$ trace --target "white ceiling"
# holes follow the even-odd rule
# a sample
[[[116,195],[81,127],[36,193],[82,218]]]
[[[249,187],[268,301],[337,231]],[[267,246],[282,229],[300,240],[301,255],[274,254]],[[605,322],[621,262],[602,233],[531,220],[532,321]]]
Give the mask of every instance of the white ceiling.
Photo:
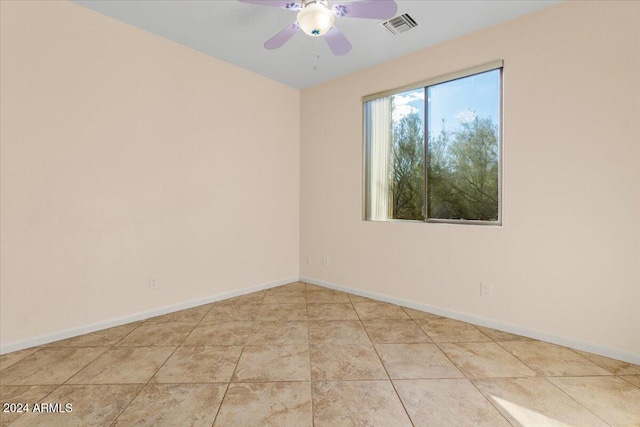
[[[323,39],[312,38],[300,32],[280,49],[271,51],[264,49],[263,43],[296,19],[296,13],[287,10],[241,3],[236,0],[73,0],[79,4],[117,19],[298,89],[307,87],[351,73],[356,71],[514,18],[560,2],[553,0],[398,0],[398,14],[408,13],[418,22],[418,27],[395,37],[375,20],[336,18],[336,25],[352,43],[353,49],[344,56],[333,56]],[[355,0],[332,1],[332,4],[348,3]]]

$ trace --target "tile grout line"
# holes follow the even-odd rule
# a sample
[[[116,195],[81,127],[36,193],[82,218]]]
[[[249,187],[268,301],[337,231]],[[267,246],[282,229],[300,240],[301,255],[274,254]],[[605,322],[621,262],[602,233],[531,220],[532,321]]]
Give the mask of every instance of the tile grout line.
[[[35,354],[44,349],[49,348],[55,349],[60,348],[66,349],[71,348],[75,349],[90,348],[107,348],[95,358],[90,361],[71,375],[61,384],[51,384],[56,387],[51,392],[39,399],[41,401],[45,399],[63,386],[80,386],[78,387],[97,385],[139,385],[139,383],[111,384],[113,383],[97,384],[68,384],[69,381],[110,350],[114,348],[120,342],[144,324],[148,319],[146,319],[142,321],[141,320],[139,325],[135,327],[118,339],[113,342],[110,346],[57,346],[53,345],[42,347],[37,351],[32,354]],[[125,408],[126,409],[144,387],[144,384]],[[115,422],[122,412],[120,412],[114,420],[112,424]]]
[[[404,309],[406,308],[401,306],[402,310],[407,314],[412,322],[419,328],[421,332],[425,334],[429,340],[430,343],[435,343],[433,340],[425,330],[419,325],[417,321],[418,319],[413,318],[413,316]]]
[[[496,405],[492,400],[488,399],[485,395],[477,386],[472,379],[467,378],[467,380],[475,389],[497,412],[506,422],[508,424],[512,424],[502,412]]]
[[[243,353],[246,346],[247,335],[242,346],[239,356],[232,373],[227,384],[226,388],[219,405],[215,416],[211,426],[212,427],[214,426],[216,422],[221,410],[223,406],[232,381],[237,369]],[[260,309],[264,304],[264,300],[266,297],[266,289],[263,293],[262,298],[259,304],[258,310],[256,312],[256,318]],[[251,320],[252,324],[252,331],[257,321],[255,317]],[[238,305],[249,305],[252,303],[242,303]],[[227,321],[223,323],[228,323]]]
[[[473,381],[476,378],[472,378],[468,375],[454,363],[448,355],[442,349],[435,340],[434,343],[439,350],[453,365],[465,378],[474,388],[497,412],[505,421],[507,424],[511,424],[504,414],[500,411],[498,407],[481,392]],[[489,342],[496,342],[492,338],[487,336],[491,341]]]
[[[615,376],[625,381],[633,386],[634,386],[640,389],[640,384],[637,384],[639,385],[633,383],[627,379],[620,375],[617,375]],[[636,377],[636,376],[640,378],[640,375],[623,375],[626,376],[631,376]]]
[[[362,323],[364,331],[367,335],[380,362],[387,375],[389,383],[390,383],[392,388],[406,415],[411,425],[415,427],[415,424],[408,411],[404,403],[397,390],[389,372],[382,359],[378,350],[373,342],[369,333]],[[378,320],[383,320],[382,318]]]
[[[246,336],[245,338],[245,344],[243,344],[241,351],[230,378],[219,406],[211,426],[212,427],[214,426],[221,409],[222,409],[228,391],[233,380],[235,374],[239,365],[240,360],[246,346]],[[266,292],[265,290],[261,302],[257,305],[259,305],[258,312],[256,312],[256,317],[261,307],[265,305],[264,300],[266,297]],[[254,326],[258,320],[254,318],[253,323]],[[258,382],[250,382],[253,383],[260,383]],[[268,381],[263,383],[269,383]],[[274,382],[273,380],[269,382]]]
[[[525,365],[530,369],[536,372],[536,376],[530,378],[540,377],[545,378],[556,378],[571,377],[576,378],[607,377],[620,377],[620,375],[617,375],[607,370],[608,374],[588,374],[578,375],[574,374],[568,375],[546,375],[542,372],[540,372],[527,364],[526,362],[503,346],[502,345],[503,343],[516,342],[529,342],[527,341],[522,341],[514,340],[512,341],[494,341],[495,343]],[[605,370],[605,367],[597,366]],[[525,378],[523,377],[516,377],[519,378]]]
[[[542,376],[543,380],[547,382],[557,389],[562,393],[578,404],[580,406],[584,408],[590,413],[592,414],[597,418],[601,420],[606,424],[611,425],[605,420],[599,416],[588,407],[580,402],[575,398],[567,392],[563,390],[551,381],[547,378],[549,377]]]
[[[599,363],[591,360],[581,354],[576,350],[568,347],[565,347],[574,353],[578,356],[592,363],[610,373],[615,376],[617,374],[609,369],[603,366]],[[616,359],[611,359],[614,360]],[[622,362],[625,363],[627,362]]]
[[[110,425],[114,427],[117,423],[119,418],[131,405],[150,382],[166,363],[175,353],[177,350],[193,331],[202,321],[204,318],[211,310],[215,304],[214,302],[209,309],[200,319],[188,334],[187,333],[178,346],[176,346],[172,352],[149,378],[146,383],[143,384],[135,395],[116,416],[113,421]],[[139,346],[149,348],[155,346]],[[146,323],[147,319],[142,323]]]
[[[227,393],[228,392],[234,376],[238,366],[246,345],[243,345],[233,371],[226,385],[225,391],[223,395],[217,410],[213,421],[211,427],[213,427],[214,426],[221,409],[222,409]]]
[[[59,386],[66,385],[71,385],[67,384],[69,380],[78,374],[85,369],[92,363],[101,357],[102,355],[116,346],[116,344],[139,328],[146,320],[139,323],[141,324],[135,327],[125,334],[120,338],[114,341],[113,344],[106,346],[78,346],[74,348],[89,348],[106,347],[106,349],[95,358],[78,370]],[[75,346],[61,346],[59,347],[55,346],[51,346],[51,348],[69,348]],[[101,332],[100,330],[96,332]]]
[[[66,380],[60,384],[58,384],[56,388],[50,393],[46,396],[41,399],[41,400],[47,397],[52,393],[59,389],[61,387],[65,385],[73,385],[71,384],[67,384],[69,380],[85,369],[88,366],[99,358],[110,349],[114,346],[112,345],[111,347],[103,346],[107,348],[101,353],[82,367],[72,374]],[[75,347],[76,349],[87,348],[98,348],[99,346],[94,347]],[[79,386],[84,385],[82,384],[78,384]]]
[[[536,376],[541,377],[544,375],[536,369],[528,364],[523,360],[515,354],[508,349],[501,345],[501,342],[497,341],[493,341],[502,349],[506,351],[530,369],[536,373]]]
[[[224,392],[219,404],[212,422],[211,427],[213,427],[214,426],[221,409],[228,390],[230,386],[230,382],[225,384],[225,387]]]
[[[305,308],[307,312],[307,332],[308,340],[309,362],[309,380],[310,394],[311,402],[310,400],[311,410],[311,425],[314,426],[315,424],[315,415],[314,404],[313,381],[312,374],[313,374],[311,358],[311,342],[310,329],[308,310],[309,303],[307,295],[308,291],[306,282],[304,286],[305,292],[305,302],[306,300]]]
[[[217,409],[214,417],[212,423],[211,427],[215,424],[215,420],[216,420],[227,392],[228,390],[233,373],[229,380],[226,384],[224,392]],[[201,324],[208,314],[212,311],[214,306],[215,306],[215,302],[196,325],[192,331],[187,335],[178,348],[183,347],[184,343],[194,330]],[[243,346],[237,361],[236,362],[236,367],[234,367],[234,373],[238,364],[243,350],[244,350],[244,346]],[[157,371],[155,375],[153,376],[157,375]]]
[[[24,359],[31,356],[36,353],[40,350],[46,347],[42,346],[36,346],[38,347],[33,347],[34,351],[33,352],[22,357],[17,360],[15,360],[11,365],[3,366],[5,367],[0,367],[0,375],[4,371],[23,360]],[[7,353],[7,354],[0,356],[0,358],[4,357],[8,355],[13,353]],[[27,350],[29,349],[24,349],[22,350],[18,350],[18,352]]]
[[[389,383],[390,383],[392,388],[406,415],[411,425],[415,427],[415,424],[408,411],[404,403],[397,390],[389,372],[382,359],[368,331],[364,325],[361,318],[354,305],[354,309],[368,337],[381,364],[387,375]],[[405,310],[400,307],[403,312],[411,319],[411,318]],[[380,320],[385,320],[383,319],[377,319]]]
[[[42,401],[52,394],[62,386],[60,385],[50,385],[56,387],[44,396],[41,398],[37,400],[41,403],[42,403]],[[8,425],[12,424],[27,413],[29,412],[26,412],[21,414],[8,424]],[[34,387],[34,385],[29,385],[29,387]],[[35,385],[36,387],[39,385]]]
[[[509,341],[501,341],[493,340],[498,346],[514,356],[518,360],[524,364],[532,370],[538,374],[534,377],[527,377],[530,378],[541,378],[545,381],[550,384],[579,405],[584,408],[606,424],[610,424],[604,420],[584,405],[579,402],[574,398],[550,381],[547,376],[530,366],[523,360],[515,354],[510,351],[501,344],[501,342],[511,342]],[[557,376],[560,377],[566,377],[564,376]]]
[[[238,366],[243,353],[246,346],[246,336],[245,339],[245,344],[243,344],[231,375],[228,382],[226,383],[226,387],[215,415],[212,423],[210,427],[213,427],[221,410],[228,391]],[[266,291],[263,291],[262,299],[258,305],[261,306],[263,305],[263,302],[266,296]],[[251,321],[255,325],[256,320],[255,319]],[[247,305],[245,302],[238,305]],[[259,311],[260,306],[257,310]],[[228,323],[227,321],[223,323]],[[257,311],[256,314],[257,317]]]
[[[140,322],[139,326],[137,326],[127,333],[122,337],[118,339],[110,346],[102,346],[107,348],[106,350],[98,355],[96,358],[90,361],[85,365],[69,376],[63,383],[59,384],[51,384],[51,386],[55,386],[55,388],[44,396],[38,400],[41,402],[63,386],[71,384],[67,384],[69,380],[82,371],[101,356],[112,348],[122,339],[127,336],[135,330],[144,323],[146,320],[144,321]],[[102,347],[100,346],[89,347],[85,346],[63,346],[59,347],[55,346],[47,346],[40,346],[38,350],[31,354],[17,361],[16,363],[28,357],[48,348],[91,348]],[[11,424],[21,417],[25,414],[21,414],[21,415],[11,422]],[[38,385],[29,385],[32,387]],[[82,386],[82,383],[77,385]]]
[[[416,424],[415,424],[406,407],[404,402],[400,396],[395,384],[393,380],[390,379],[390,381],[391,385],[407,416],[412,426],[416,427]]]

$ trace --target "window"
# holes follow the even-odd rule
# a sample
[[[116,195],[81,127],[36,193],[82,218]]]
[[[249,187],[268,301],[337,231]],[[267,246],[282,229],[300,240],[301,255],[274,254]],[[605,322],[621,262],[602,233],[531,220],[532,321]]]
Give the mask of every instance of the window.
[[[375,221],[398,220],[423,220],[437,222],[469,222],[483,224],[499,224],[501,220],[501,112],[502,60],[486,65],[401,89],[364,98],[365,118],[365,219]]]

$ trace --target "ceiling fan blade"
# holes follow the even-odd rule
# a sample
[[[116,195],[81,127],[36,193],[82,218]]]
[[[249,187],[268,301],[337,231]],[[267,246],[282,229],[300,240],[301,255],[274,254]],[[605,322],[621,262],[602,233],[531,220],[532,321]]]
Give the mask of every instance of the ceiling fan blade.
[[[243,3],[253,4],[265,6],[275,7],[293,10],[300,10],[300,3],[296,1],[292,0],[237,0]]]
[[[264,43],[264,47],[271,50],[279,48],[282,46],[291,38],[298,32],[299,27],[297,23],[290,24],[266,42]]]
[[[375,19],[387,19],[392,17],[396,14],[398,7],[394,0],[370,0],[365,2],[358,2],[343,4],[337,4],[332,7],[333,13],[340,17]]]
[[[325,39],[331,50],[335,55],[339,56],[343,55],[347,53],[351,50],[352,46],[348,40],[334,25],[324,36]]]

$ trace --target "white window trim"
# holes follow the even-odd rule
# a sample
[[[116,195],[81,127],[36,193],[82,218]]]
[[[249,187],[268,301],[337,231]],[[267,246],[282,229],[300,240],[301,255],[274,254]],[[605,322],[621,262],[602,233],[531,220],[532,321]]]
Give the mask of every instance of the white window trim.
[[[433,78],[417,82],[397,88],[384,91],[362,97],[363,109],[363,130],[364,134],[363,155],[363,190],[362,194],[363,220],[367,222],[391,222],[414,223],[430,223],[441,224],[495,226],[502,227],[503,223],[502,209],[503,193],[503,88],[503,75],[504,61],[500,59]],[[378,220],[369,218],[367,214],[367,160],[366,140],[367,136],[366,121],[366,103],[378,99],[413,90],[451,81],[494,70],[501,69],[500,88],[500,99],[499,110],[500,114],[499,143],[499,154],[500,158],[498,176],[498,221],[491,221],[456,219],[448,219],[428,218],[426,214],[423,220],[414,220],[394,219]],[[427,173],[425,168],[424,185],[425,191],[425,205],[427,202],[426,194],[427,184]],[[425,167],[427,163],[428,150],[425,143]]]
[[[363,103],[380,98],[386,97],[405,92],[450,81],[476,74],[478,74],[500,68],[504,68],[503,60],[497,60],[477,66],[460,70],[430,79],[417,82],[397,88],[392,89],[361,97]]]

